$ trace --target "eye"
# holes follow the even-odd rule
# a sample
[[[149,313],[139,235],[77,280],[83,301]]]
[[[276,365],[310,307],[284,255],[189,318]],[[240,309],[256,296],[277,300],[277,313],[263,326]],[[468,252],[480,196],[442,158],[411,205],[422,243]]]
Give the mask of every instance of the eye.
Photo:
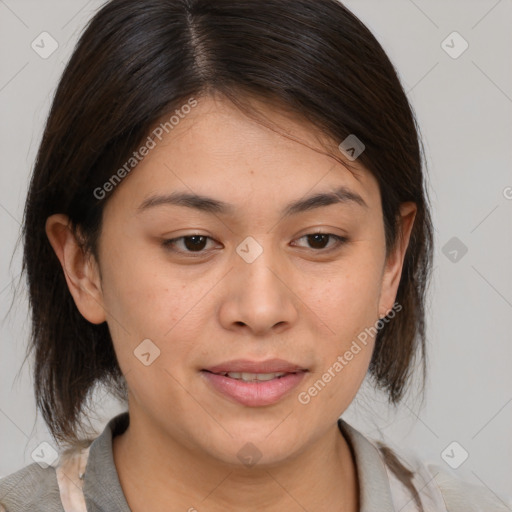
[[[214,240],[209,237],[204,235],[194,234],[166,240],[161,244],[166,248],[174,252],[188,254],[194,256],[194,252],[198,255],[204,254],[208,240]],[[330,233],[318,232],[305,235],[297,240],[306,239],[311,248],[315,250],[315,252],[324,251],[328,252],[337,248],[348,242],[348,238]],[[332,239],[334,242],[331,247],[326,249],[326,244]],[[181,249],[175,247],[181,245]]]
[[[348,242],[348,238],[330,233],[316,232],[305,235],[297,240],[306,239],[309,245],[316,251],[329,251],[339,247]],[[331,247],[326,249],[325,247],[329,239],[334,239],[334,243]]]
[[[197,235],[196,234],[192,235],[184,236],[172,239],[165,240],[162,245],[167,248],[175,252],[187,253],[191,254],[194,253],[198,253],[200,254],[206,252],[202,249],[204,249],[206,244],[208,240],[211,240],[211,238],[204,235]],[[180,245],[185,248],[186,249],[176,249],[175,246]],[[182,242],[181,244],[178,242]]]

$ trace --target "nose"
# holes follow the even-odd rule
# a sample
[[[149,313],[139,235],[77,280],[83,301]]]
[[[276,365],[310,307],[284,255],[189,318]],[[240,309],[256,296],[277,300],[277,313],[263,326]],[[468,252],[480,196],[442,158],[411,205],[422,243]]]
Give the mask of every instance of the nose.
[[[267,334],[281,332],[291,327],[296,321],[298,317],[297,305],[300,301],[293,290],[290,273],[285,270],[285,261],[279,260],[277,254],[268,247],[263,248],[263,244],[252,240],[248,245],[241,245],[233,259],[234,266],[227,276],[228,281],[224,298],[219,311],[220,321],[224,328],[231,330],[249,331],[254,335],[263,336]]]

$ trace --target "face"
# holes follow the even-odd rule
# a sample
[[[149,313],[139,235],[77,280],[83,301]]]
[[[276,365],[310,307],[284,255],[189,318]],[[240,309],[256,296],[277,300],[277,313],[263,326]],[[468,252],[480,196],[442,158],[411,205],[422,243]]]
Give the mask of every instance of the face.
[[[73,269],[69,268],[68,283],[81,313],[92,322],[107,320],[121,369],[126,377],[132,418],[185,447],[223,462],[239,464],[240,450],[251,441],[262,454],[260,464],[283,460],[305,450],[325,435],[354,398],[367,371],[374,344],[371,327],[393,307],[402,267],[404,245],[386,259],[383,217],[378,183],[361,165],[353,172],[322,152],[316,129],[260,103],[259,107],[277,125],[302,143],[283,136],[249,118],[224,99],[205,97],[169,131],[119,185],[105,207],[99,246],[98,268],[92,264],[73,282]],[[211,198],[211,202],[171,201],[170,194],[194,194]],[[415,210],[404,208],[403,221],[406,245]],[[330,195],[331,201],[307,201],[311,196]],[[256,372],[267,382],[244,382],[239,378],[253,379]],[[247,365],[237,366],[232,360],[248,360]],[[264,364],[273,359],[283,360],[276,366]],[[230,370],[238,373],[227,377],[218,374]]]

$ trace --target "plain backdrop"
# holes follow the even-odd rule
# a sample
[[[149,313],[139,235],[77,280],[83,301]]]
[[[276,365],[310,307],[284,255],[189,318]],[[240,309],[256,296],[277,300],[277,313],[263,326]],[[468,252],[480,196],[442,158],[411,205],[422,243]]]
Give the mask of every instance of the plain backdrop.
[[[454,471],[469,480],[502,494],[512,494],[512,335],[512,58],[512,0],[349,0],[344,3],[371,29],[394,63],[416,113],[422,132],[429,165],[429,189],[435,226],[435,257],[428,312],[429,378],[423,408],[412,394],[396,412],[386,407],[385,398],[365,384],[343,418],[368,436],[383,438],[392,446],[412,450],[427,460],[447,467],[447,452],[453,461],[468,458]],[[1,146],[0,189],[0,383],[0,477],[33,462],[30,454],[43,441],[53,443],[35,407],[29,362],[22,367],[28,336],[28,310],[24,288],[9,313],[21,264],[21,250],[15,251],[29,178],[45,120],[58,79],[84,25],[103,2],[95,0],[0,0],[0,142]],[[98,393],[99,405],[94,421],[98,429],[123,408],[103,393]],[[46,31],[59,45],[49,58],[42,58],[30,45]]]

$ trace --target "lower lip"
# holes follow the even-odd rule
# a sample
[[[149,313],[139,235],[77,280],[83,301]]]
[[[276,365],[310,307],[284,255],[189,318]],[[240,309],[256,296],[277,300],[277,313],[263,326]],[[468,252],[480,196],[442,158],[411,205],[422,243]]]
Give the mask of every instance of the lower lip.
[[[217,391],[241,404],[252,407],[270,405],[276,403],[300,383],[304,377],[306,372],[291,373],[284,376],[267,381],[246,382],[241,380],[231,378],[227,376],[215,374],[204,370],[202,372],[206,379]]]

